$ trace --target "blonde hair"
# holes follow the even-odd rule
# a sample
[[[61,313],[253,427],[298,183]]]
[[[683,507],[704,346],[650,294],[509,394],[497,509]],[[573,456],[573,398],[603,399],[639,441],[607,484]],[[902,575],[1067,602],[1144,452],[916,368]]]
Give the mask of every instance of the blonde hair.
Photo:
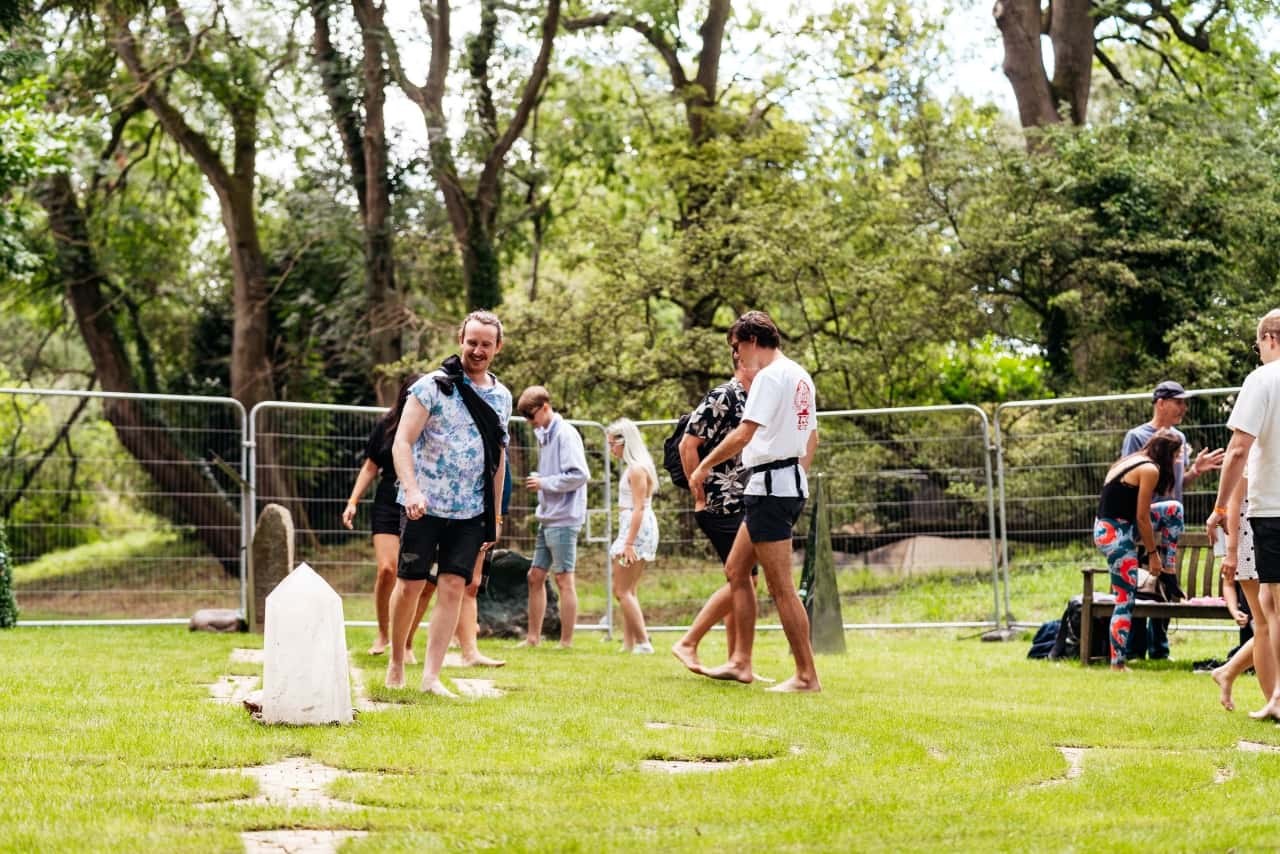
[[[497,336],[497,342],[501,343],[503,339],[503,327],[499,318],[492,312],[484,310],[477,310],[469,313],[463,320],[459,328],[458,337],[460,342],[465,335],[466,326],[471,322],[476,322],[485,325],[491,326],[496,328]]]
[[[1265,334],[1275,336],[1280,344],[1280,309],[1273,309],[1263,316],[1258,323],[1257,332],[1257,337],[1260,338]]]
[[[606,429],[606,437],[611,438],[621,438],[623,443],[622,461],[625,465],[638,467],[645,471],[651,481],[653,494],[658,493],[660,484],[652,456],[645,445],[636,424],[629,419],[624,418],[613,421]]]

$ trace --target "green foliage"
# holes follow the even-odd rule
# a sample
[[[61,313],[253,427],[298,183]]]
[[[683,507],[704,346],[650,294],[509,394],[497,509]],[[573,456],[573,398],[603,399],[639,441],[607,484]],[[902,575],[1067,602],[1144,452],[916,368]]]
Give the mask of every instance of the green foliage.
[[[0,628],[9,628],[15,625],[18,619],[19,613],[13,590],[13,575],[8,556],[8,544],[5,531],[6,523],[4,519],[0,517]]]
[[[999,403],[1012,400],[1038,399],[1048,396],[1044,383],[1044,361],[1038,355],[1017,351],[989,333],[976,343],[964,347],[951,341],[942,350],[939,367],[939,391],[949,403]]]

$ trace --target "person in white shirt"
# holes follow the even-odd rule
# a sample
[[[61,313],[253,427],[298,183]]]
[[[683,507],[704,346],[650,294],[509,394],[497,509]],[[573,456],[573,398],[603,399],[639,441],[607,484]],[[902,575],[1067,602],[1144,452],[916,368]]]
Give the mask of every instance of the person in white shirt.
[[[808,495],[807,472],[817,445],[816,400],[813,380],[806,371],[779,351],[780,332],[765,312],[749,311],[735,322],[728,333],[729,344],[747,368],[758,371],[749,391],[741,422],[696,468],[688,479],[696,502],[704,502],[704,483],[713,467],[741,452],[743,465],[751,473],[744,494],[745,517],[724,567],[732,591],[735,640],[729,660],[718,668],[698,668],[703,676],[747,683],[754,680],[751,657],[756,623],[756,594],[750,578],[753,565],[759,562],[795,660],[796,675],[767,690],[781,692],[816,692],[821,690],[810,639],[808,617],[792,582],[791,549],[793,529]]]
[[[1249,474],[1247,490],[1248,518],[1253,533],[1254,563],[1260,585],[1259,600],[1263,620],[1271,627],[1279,626],[1280,614],[1280,308],[1267,313],[1258,323],[1255,345],[1263,364],[1246,378],[1227,423],[1233,431],[1224,459],[1214,511],[1205,523],[1210,542],[1216,542],[1219,528],[1228,522],[1230,499],[1247,465]],[[1280,684],[1276,684],[1266,705],[1250,715],[1261,720],[1270,717],[1280,719]],[[1280,631],[1269,631],[1267,636],[1272,662],[1280,661]]]

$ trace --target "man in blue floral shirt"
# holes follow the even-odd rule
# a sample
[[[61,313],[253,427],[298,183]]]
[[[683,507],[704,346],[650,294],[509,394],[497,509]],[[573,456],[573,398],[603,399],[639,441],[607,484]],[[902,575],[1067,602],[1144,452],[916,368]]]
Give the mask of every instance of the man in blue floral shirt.
[[[404,511],[397,579],[391,600],[392,645],[386,680],[387,687],[404,687],[404,643],[424,584],[436,584],[437,600],[429,627],[422,690],[443,696],[454,697],[438,677],[449,642],[455,631],[464,594],[479,583],[473,575],[479,553],[489,548],[500,534],[501,516],[497,516],[493,540],[486,536],[486,503],[500,499],[503,490],[508,422],[512,409],[512,394],[488,369],[502,346],[502,323],[490,312],[476,311],[468,315],[459,330],[460,358],[446,361],[445,368],[461,369],[455,375],[443,369],[429,373],[411,387],[392,448],[399,485],[398,500]],[[481,427],[464,400],[464,392],[473,392],[496,413],[496,468],[491,484],[486,484],[486,461],[495,451],[487,451]]]
[[[733,356],[735,370],[733,378],[709,391],[691,414],[680,444],[681,461],[687,478],[703,458],[739,425],[755,371],[745,367],[735,352]],[[695,507],[695,519],[723,563],[727,558],[743,519],[743,494],[746,476],[739,454],[712,468],[704,484],[705,504]],[[673,647],[673,654],[692,671],[701,672],[696,649],[704,635],[721,619],[725,619],[728,639],[733,642],[731,592],[727,583],[714,593],[701,610],[686,633]]]

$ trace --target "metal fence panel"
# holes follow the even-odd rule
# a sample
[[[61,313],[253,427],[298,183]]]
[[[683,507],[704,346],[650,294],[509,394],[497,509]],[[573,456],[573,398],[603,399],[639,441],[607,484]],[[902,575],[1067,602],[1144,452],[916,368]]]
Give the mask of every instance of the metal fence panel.
[[[825,490],[847,625],[920,624],[991,625],[998,615],[997,551],[988,420],[979,407],[961,405],[819,412],[819,442],[812,474],[826,478]],[[655,623],[687,621],[711,592],[723,582],[719,562],[695,523],[690,493],[677,489],[662,472],[662,487],[653,502],[660,529],[659,557],[642,590],[646,618]],[[942,594],[922,613],[903,613],[895,602],[897,590],[923,576],[943,573],[978,574],[991,580],[990,590],[981,599]],[[638,421],[647,445],[657,460],[676,420]],[[797,526],[795,546],[801,550],[809,527],[809,507]],[[761,620],[771,620],[771,605],[762,606]],[[800,567],[804,556],[797,552],[795,566]]]
[[[998,465],[997,487],[1000,505],[1002,560],[1012,591],[1017,594],[1019,569],[1030,569],[1063,550],[1087,551],[1092,548],[1091,532],[1101,487],[1107,471],[1119,456],[1126,431],[1152,418],[1152,396],[1145,393],[1002,403],[994,417]],[[1200,449],[1225,447],[1231,434],[1226,425],[1237,388],[1192,389],[1187,412],[1177,428],[1186,435],[1194,456]],[[1217,473],[1210,473],[1186,485],[1183,498],[1187,522],[1194,526],[1210,516],[1218,482]]]
[[[242,507],[244,488],[244,409],[232,399],[7,388],[0,389],[0,515],[5,518],[22,622],[186,621],[197,608],[243,608],[244,536]]]
[[[251,412],[252,480],[254,519],[267,503],[276,502],[290,508],[296,524],[296,559],[306,561],[348,600],[347,619],[362,622],[374,616],[372,597],[376,568],[369,540],[373,489],[367,491],[358,508],[352,532],[345,529],[339,521],[362,463],[367,440],[385,408],[266,401]],[[568,421],[582,433],[592,477],[588,485],[588,521],[579,550],[579,577],[585,582],[608,577],[606,552],[609,529],[605,428],[596,422]],[[512,490],[501,546],[532,556],[536,533],[535,516],[537,497],[523,483],[537,465],[537,443],[531,426],[518,416],[510,418],[508,455],[512,476]],[[606,612],[607,604],[599,601],[596,613]]]

